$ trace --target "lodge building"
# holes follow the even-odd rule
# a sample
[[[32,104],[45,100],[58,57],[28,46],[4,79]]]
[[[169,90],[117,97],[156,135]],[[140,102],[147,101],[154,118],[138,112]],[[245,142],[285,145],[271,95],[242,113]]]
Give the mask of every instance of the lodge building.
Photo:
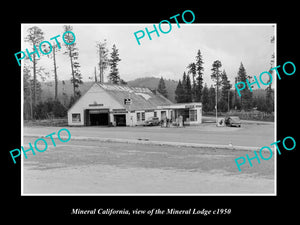
[[[73,106],[68,111],[68,126],[135,126],[144,124],[144,121],[152,117],[158,117],[160,121],[166,118],[176,121],[176,118],[182,116],[185,125],[194,125],[202,123],[202,104],[198,102],[196,103],[183,103],[175,104],[157,92],[147,88],[133,87],[129,87],[125,85],[94,83],[88,91],[75,102]]]

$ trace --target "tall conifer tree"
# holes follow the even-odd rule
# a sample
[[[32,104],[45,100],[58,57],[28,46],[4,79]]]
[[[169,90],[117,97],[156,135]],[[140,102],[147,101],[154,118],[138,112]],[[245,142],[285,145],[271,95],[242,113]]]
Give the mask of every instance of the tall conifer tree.
[[[107,68],[109,64],[108,56],[108,52],[106,39],[105,38],[103,42],[97,42],[96,46],[99,60],[98,64],[99,70],[99,82],[102,83],[104,82],[104,72]]]
[[[208,106],[209,110],[209,111],[213,111],[215,108],[215,103],[216,97],[215,99],[216,93],[216,91],[214,87],[213,86],[212,84],[211,87],[210,87],[208,92],[209,100],[209,105],[208,103],[209,107]]]
[[[195,101],[197,102],[201,101],[202,92],[203,86],[203,71],[204,71],[202,55],[200,49],[199,49],[196,56],[196,61],[195,66],[196,64],[196,73],[197,71],[196,77],[195,94]]]
[[[186,83],[185,98],[185,102],[190,103],[188,102],[192,102],[192,89],[191,82],[189,74],[186,76]]]
[[[246,71],[242,63],[243,62],[241,62],[237,76],[237,82],[243,82],[245,83],[245,87],[244,89],[240,91],[241,96],[238,95],[237,97],[240,98],[241,105],[241,109],[247,110],[251,109],[252,105],[252,92],[250,91],[246,81],[248,79],[250,84],[251,82],[252,84],[251,77],[247,75]]]
[[[181,80],[179,80],[178,84],[175,91],[175,99],[177,103],[181,103],[184,102],[184,92]]]
[[[68,44],[64,43],[65,48],[66,46],[66,52],[65,50],[64,54],[69,56],[70,60],[71,69],[71,73],[72,77],[71,76],[71,81],[73,85],[73,99],[71,99],[71,104],[76,101],[76,100],[81,94],[79,89],[79,85],[83,83],[81,73],[79,69],[80,67],[78,60],[79,52],[77,47],[76,46],[76,42],[74,42],[74,37],[71,33],[67,33],[64,37],[67,43],[74,43],[72,44]],[[64,25],[64,30],[65,32],[74,30],[72,26]]]
[[[33,83],[32,102],[33,108],[36,106],[37,102],[37,63],[40,57],[39,58],[39,53],[35,53],[32,52],[40,51],[38,49],[39,44],[44,40],[44,34],[42,30],[38,27],[36,26],[32,26],[34,27],[30,27],[27,31],[27,36],[25,37],[25,41],[28,42],[32,45],[32,49],[31,53],[32,53],[34,53],[29,55],[30,62],[31,61],[33,64],[32,69],[33,67]]]
[[[209,92],[206,82],[202,91],[202,96],[201,103],[202,101],[203,110],[204,112],[208,112],[209,110]]]
[[[222,101],[221,107],[222,111],[228,111],[230,106],[229,99],[230,101],[230,89],[232,85],[231,85],[226,73],[224,69],[221,75],[221,83],[222,87],[221,98],[221,103]]]
[[[116,47],[114,43],[111,54],[111,59],[109,60],[109,64],[111,69],[109,74],[108,77],[109,81],[114,84],[119,84],[120,82],[120,77],[118,69],[118,62],[122,60],[119,57],[118,49]]]
[[[268,84],[270,82],[267,88],[265,89],[266,93],[266,106],[267,112],[273,112],[274,110],[274,90],[272,88],[272,82],[271,82],[269,77]],[[271,68],[273,68],[274,60],[275,59],[274,52],[271,57],[270,64],[270,68],[269,73],[271,73],[273,75],[275,73],[273,69],[272,71]],[[272,45],[273,43],[274,45],[275,38],[276,37],[272,36],[270,41]]]
[[[158,87],[157,91],[165,97],[167,98],[168,96],[167,90],[165,84],[163,77],[161,77],[159,81]]]
[[[192,75],[192,100],[195,101],[196,97],[196,84],[197,86],[196,81],[196,64],[194,63],[190,63],[187,67],[188,71],[189,72],[187,73]]]

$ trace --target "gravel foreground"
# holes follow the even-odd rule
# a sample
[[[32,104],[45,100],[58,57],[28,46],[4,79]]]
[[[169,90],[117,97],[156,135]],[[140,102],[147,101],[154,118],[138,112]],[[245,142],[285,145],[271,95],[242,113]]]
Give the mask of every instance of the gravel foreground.
[[[249,154],[254,154],[250,151],[231,150],[227,149],[182,147],[115,143],[88,140],[73,140],[67,143],[61,143],[56,139],[57,147],[49,146],[46,152],[36,152],[36,156],[29,153],[27,159],[23,158],[23,194],[82,194],[97,194],[122,195],[149,194],[160,195],[177,194],[181,195],[190,194],[267,194],[274,195],[274,158],[267,161],[261,161],[259,165],[256,159],[252,161],[254,167],[250,167],[248,163],[241,166],[242,172],[238,171],[234,159]],[[24,143],[33,142],[37,138],[29,137],[24,137]]]

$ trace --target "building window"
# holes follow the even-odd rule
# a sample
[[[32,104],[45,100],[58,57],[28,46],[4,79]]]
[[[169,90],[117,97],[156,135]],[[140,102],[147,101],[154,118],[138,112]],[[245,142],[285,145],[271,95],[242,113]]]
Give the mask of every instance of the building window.
[[[140,113],[138,111],[137,116],[137,121],[140,121]]]
[[[142,112],[142,121],[145,121],[145,112]]]
[[[157,117],[157,111],[154,111],[154,117]]]
[[[197,110],[189,110],[189,117],[190,121],[197,121]]]
[[[81,122],[81,120],[80,113],[76,113],[72,114],[72,122]]]

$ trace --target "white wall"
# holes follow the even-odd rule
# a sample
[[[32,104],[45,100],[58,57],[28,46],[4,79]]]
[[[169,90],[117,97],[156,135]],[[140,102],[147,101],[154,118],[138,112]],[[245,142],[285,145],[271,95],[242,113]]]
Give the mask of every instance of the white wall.
[[[202,108],[197,108],[197,119],[198,123],[202,123]]]
[[[197,113],[197,121],[189,121],[185,124],[194,125],[203,123],[202,122],[202,108],[196,107],[198,108],[193,108],[196,109]]]
[[[144,111],[135,111],[134,115],[135,113],[135,125],[142,125],[143,124],[145,120],[142,120],[142,112],[146,112]],[[137,113],[140,113],[140,121],[137,121]],[[145,114],[145,118],[146,120],[146,116]]]
[[[134,116],[135,113],[129,113],[131,112],[127,113],[126,114],[126,126],[135,126],[136,124],[136,118]],[[132,116],[132,121],[131,119]]]
[[[124,106],[122,105],[112,97],[103,89],[98,85],[96,83],[74,104],[68,111],[68,125],[76,126],[79,125],[84,125],[84,109],[105,109],[109,108],[110,110],[114,108],[119,109],[124,108]],[[81,117],[81,121],[79,122],[72,122],[72,114],[75,113],[80,113]],[[103,104],[103,106],[89,106],[89,104],[94,104],[95,101],[98,104]]]
[[[145,120],[147,120],[152,117],[154,116],[154,111],[152,112],[145,112]]]
[[[161,112],[163,111],[167,112],[166,113],[167,118],[170,118],[171,115],[170,110],[165,109],[159,110],[161,109],[157,110],[154,110],[157,112],[157,116],[159,119],[159,120],[163,119],[161,117]]]

